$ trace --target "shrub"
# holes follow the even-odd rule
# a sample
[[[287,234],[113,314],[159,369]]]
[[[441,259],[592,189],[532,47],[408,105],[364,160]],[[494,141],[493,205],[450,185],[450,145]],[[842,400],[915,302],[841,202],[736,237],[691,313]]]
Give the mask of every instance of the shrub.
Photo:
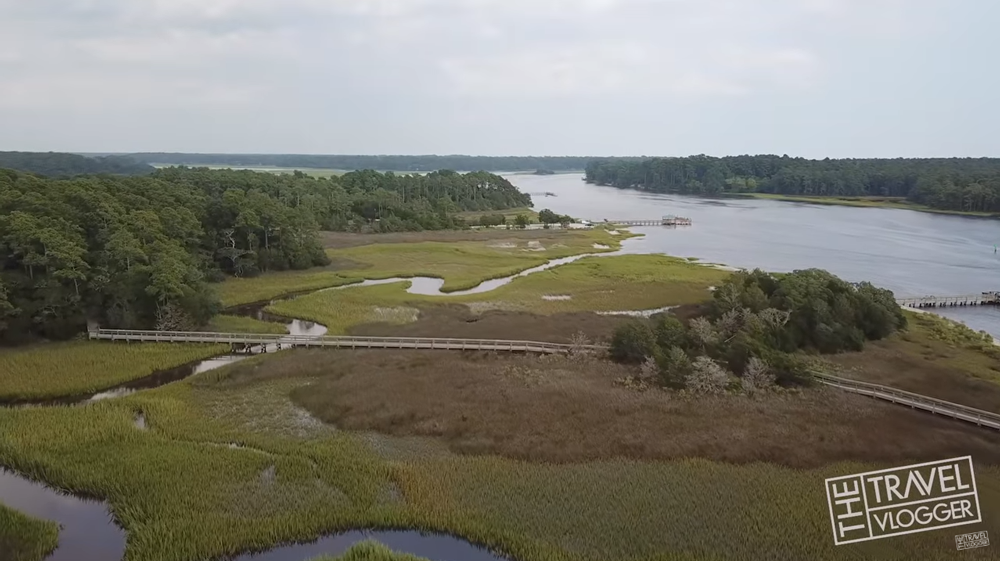
[[[717,363],[710,358],[702,355],[694,361],[691,370],[686,379],[686,387],[695,394],[702,395],[718,395],[724,393],[729,383],[729,373]]]
[[[692,364],[689,358],[683,349],[678,346],[672,346],[665,352],[660,364],[661,368],[660,373],[660,381],[663,386],[680,388],[684,386],[687,378],[691,372]]]
[[[642,363],[647,357],[656,355],[656,341],[653,333],[649,326],[642,322],[629,322],[616,329],[611,340],[610,355],[613,359],[619,362],[637,364]]]
[[[775,376],[767,363],[756,357],[752,357],[748,362],[741,379],[741,383],[745,392],[752,395],[759,391],[765,391],[770,388],[775,384]]]

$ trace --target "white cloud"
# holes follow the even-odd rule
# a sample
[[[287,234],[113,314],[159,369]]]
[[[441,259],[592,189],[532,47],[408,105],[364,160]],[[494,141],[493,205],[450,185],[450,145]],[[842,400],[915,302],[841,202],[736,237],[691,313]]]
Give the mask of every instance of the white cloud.
[[[369,145],[376,146],[387,137],[421,139],[450,133],[420,129],[430,123],[444,131],[449,120],[465,114],[489,114],[490,130],[557,117],[566,120],[581,107],[612,127],[627,122],[618,112],[632,112],[635,124],[669,112],[672,101],[683,100],[682,107],[713,107],[713,116],[728,111],[762,115],[747,105],[828,99],[836,88],[841,100],[858,75],[877,80],[882,74],[865,66],[870,52],[906,57],[902,43],[917,52],[929,35],[919,24],[941,13],[939,0],[695,0],[0,0],[0,117],[9,124],[21,119],[21,136],[43,129],[12,108],[33,108],[36,115],[52,115],[54,131],[64,125],[54,117],[66,106],[98,123],[114,121],[122,107],[157,109],[179,116],[178,135],[197,130],[201,122],[234,119],[225,125],[233,130],[266,114],[275,118],[269,133],[301,139],[294,127],[308,128],[316,141],[374,134],[380,121],[385,127]],[[938,37],[941,48],[962,50]],[[700,113],[671,116],[674,122]],[[937,32],[949,25],[937,19]],[[234,111],[210,112],[222,106]]]
[[[197,80],[174,80],[166,81],[146,76],[135,76],[110,85],[105,78],[81,73],[66,73],[58,77],[38,76],[4,81],[0,88],[0,109],[43,109],[47,107],[63,109],[110,109],[112,114],[116,111],[135,108],[155,110],[165,108],[229,107],[252,104],[265,97],[267,88],[257,85],[245,85]]]

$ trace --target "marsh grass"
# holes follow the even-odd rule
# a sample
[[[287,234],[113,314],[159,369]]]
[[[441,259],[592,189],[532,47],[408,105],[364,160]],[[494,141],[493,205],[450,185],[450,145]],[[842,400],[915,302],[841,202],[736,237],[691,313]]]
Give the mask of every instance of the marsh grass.
[[[366,541],[355,545],[348,549],[342,556],[336,557],[325,556],[312,559],[311,561],[430,561],[424,558],[402,553],[395,552],[386,546],[376,541]]]
[[[225,353],[229,348],[219,345],[152,343],[80,342],[38,345],[21,349],[0,351],[0,401],[11,402],[83,395],[106,389],[147,376],[157,371],[166,370]]]
[[[593,257],[516,279],[508,284],[488,293],[450,297],[407,294],[408,286],[405,282],[316,293],[271,305],[267,311],[287,317],[296,317],[318,322],[328,326],[332,335],[345,334],[351,326],[372,322],[376,308],[459,303],[468,305],[473,309],[499,308],[549,314],[564,312],[641,310],[701,302],[709,298],[708,287],[720,284],[730,273],[687,262],[682,259],[653,255],[622,255],[624,256]],[[557,293],[570,296],[569,300],[545,300],[544,296]]]
[[[42,561],[58,546],[58,525],[52,522],[35,519],[8,508],[0,502],[0,559],[7,561]]]
[[[931,213],[981,217],[998,217],[997,213],[974,211],[963,211],[939,209],[911,202],[902,197],[844,197],[802,196],[760,193],[737,194],[734,196],[743,197],[820,205],[900,209]]]
[[[914,559],[959,559],[947,530],[836,548],[833,543],[822,480],[827,477],[864,471],[876,467],[863,464],[839,464],[816,470],[794,470],[767,464],[735,465],[696,460],[657,463],[620,461],[565,465],[545,465],[499,460],[488,457],[414,460],[397,468],[404,493],[414,509],[452,524],[487,529],[495,540],[512,543],[510,551],[516,558],[602,560],[610,559],[803,560],[877,559],[881,561],[908,561]],[[977,479],[989,482],[979,488],[984,508],[993,511],[1000,506],[996,469],[977,470]],[[979,559],[993,558],[990,553],[980,553]],[[517,547],[534,542],[534,549]]]
[[[418,449],[390,461],[379,455],[362,436],[328,428],[296,432],[303,423],[287,392],[314,384],[316,371],[298,369],[275,378],[263,376],[266,365],[283,365],[292,351],[256,358],[165,387],[82,407],[0,409],[0,464],[53,486],[107,499],[117,519],[129,533],[127,557],[130,561],[192,561],[267,549],[288,541],[308,541],[327,533],[361,528],[412,529],[450,533],[505,552],[520,561],[607,560],[734,560],[821,561],[845,559],[988,559],[990,551],[956,552],[949,531],[912,536],[863,547],[833,547],[822,479],[884,466],[841,464],[816,470],[798,470],[767,464],[736,465],[705,461],[642,462],[606,461],[571,464],[530,463],[491,456],[422,455]],[[995,467],[977,466],[977,478],[985,520],[1000,514],[1000,475]],[[146,414],[147,431],[137,430],[133,423],[137,410]],[[719,418],[720,430],[735,430]],[[388,501],[395,488],[401,500]]]
[[[1000,411],[1000,348],[993,344],[992,338],[976,332],[957,322],[928,313],[907,312],[908,329],[885,340],[867,344],[864,351],[831,356],[826,358],[846,376],[882,384],[990,411]]]
[[[507,248],[498,240],[369,244],[360,246],[326,250],[327,254],[336,262],[344,265],[333,269],[327,269],[270,273],[248,279],[229,279],[218,287],[224,307],[270,300],[283,295],[346,285],[369,279],[424,276],[444,279],[443,292],[466,290],[488,280],[509,276],[543,264],[550,260],[586,253],[620,250],[622,240],[635,236],[628,233],[612,237],[604,228],[581,231],[566,231],[557,235],[547,232],[536,241],[545,251],[538,251],[530,245],[533,240],[522,236],[510,239]],[[594,250],[594,243],[609,246],[607,250]]]

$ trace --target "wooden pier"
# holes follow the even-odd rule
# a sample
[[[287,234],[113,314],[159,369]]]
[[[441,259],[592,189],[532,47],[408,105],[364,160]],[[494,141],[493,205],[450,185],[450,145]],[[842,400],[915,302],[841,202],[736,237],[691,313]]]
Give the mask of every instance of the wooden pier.
[[[670,215],[657,220],[609,220],[605,219],[604,223],[613,224],[619,226],[691,226],[693,221],[689,218],[681,217]]]
[[[1000,292],[996,291],[984,292],[978,295],[952,296],[934,296],[903,298],[896,300],[900,306],[912,308],[928,308],[974,306],[991,305],[1000,305]]]

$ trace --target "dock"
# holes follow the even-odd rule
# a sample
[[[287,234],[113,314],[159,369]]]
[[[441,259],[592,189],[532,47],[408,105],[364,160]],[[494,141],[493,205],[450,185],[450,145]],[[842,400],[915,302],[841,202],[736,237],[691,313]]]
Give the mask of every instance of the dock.
[[[903,298],[896,300],[901,307],[918,308],[958,307],[969,306],[1000,305],[1000,291],[990,291],[975,295],[953,296],[932,296]]]
[[[691,226],[693,221],[689,218],[670,215],[665,216],[660,219],[644,220],[612,220],[604,219],[605,223],[621,226]]]

